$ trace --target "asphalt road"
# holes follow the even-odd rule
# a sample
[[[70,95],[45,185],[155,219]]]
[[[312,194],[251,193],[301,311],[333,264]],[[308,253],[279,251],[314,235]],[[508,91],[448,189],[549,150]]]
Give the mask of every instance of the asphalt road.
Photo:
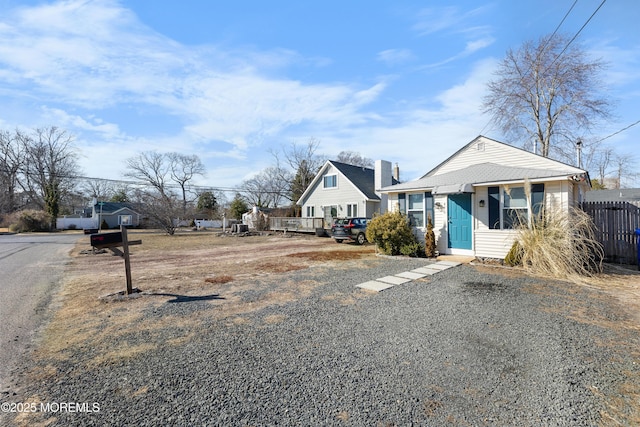
[[[30,234],[0,235],[0,393],[5,394],[10,390],[9,374],[31,342],[34,333],[45,319],[46,309],[58,285],[70,251],[81,235],[77,234]]]

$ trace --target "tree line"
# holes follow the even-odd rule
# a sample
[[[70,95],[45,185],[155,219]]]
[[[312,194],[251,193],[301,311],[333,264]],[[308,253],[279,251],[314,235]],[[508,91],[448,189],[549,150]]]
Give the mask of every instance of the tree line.
[[[175,152],[163,153],[152,151],[141,152],[125,161],[123,176],[132,181],[119,181],[83,177],[78,164],[78,152],[74,144],[74,136],[64,129],[51,126],[30,130],[0,131],[0,224],[7,225],[14,213],[31,210],[45,212],[49,229],[55,228],[55,219],[63,215],[70,215],[82,208],[88,207],[89,200],[129,203],[142,213],[152,225],[160,227],[173,235],[178,218],[219,218],[226,213],[229,218],[238,218],[253,205],[263,208],[289,207],[293,206],[327,158],[318,154],[319,140],[312,138],[305,144],[292,143],[272,152],[273,164],[240,183],[232,201],[228,201],[223,191],[205,188],[194,184],[195,179],[206,177],[206,168],[198,156]],[[371,167],[373,161],[353,152],[343,151],[336,157],[340,161]],[[288,214],[295,215],[295,207]]]

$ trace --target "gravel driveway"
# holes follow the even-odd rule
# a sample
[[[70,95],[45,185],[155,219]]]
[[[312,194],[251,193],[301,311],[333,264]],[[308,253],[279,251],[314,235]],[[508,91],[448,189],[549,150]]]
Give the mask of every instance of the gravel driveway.
[[[605,295],[575,285],[547,283],[493,269],[464,265],[378,293],[370,293],[354,287],[364,281],[426,265],[426,260],[380,260],[357,269],[308,269],[272,276],[270,280],[323,281],[309,296],[243,315],[244,322],[222,321],[206,315],[216,310],[217,300],[210,298],[167,298],[167,302],[146,312],[143,322],[159,322],[168,316],[199,316],[205,319],[195,335],[177,345],[175,339],[188,333],[178,326],[168,326],[161,346],[108,365],[86,366],[67,361],[58,364],[56,378],[26,383],[15,399],[99,403],[99,412],[87,413],[63,411],[24,418],[30,423],[47,420],[52,425],[173,425],[184,426],[203,425],[248,426],[272,425],[441,426],[590,426],[621,421],[626,402],[629,382],[638,376],[638,331],[620,331],[599,325],[598,320],[618,322],[626,319]],[[133,345],[156,339],[141,330],[113,346]],[[260,293],[246,292],[245,299],[260,301]]]

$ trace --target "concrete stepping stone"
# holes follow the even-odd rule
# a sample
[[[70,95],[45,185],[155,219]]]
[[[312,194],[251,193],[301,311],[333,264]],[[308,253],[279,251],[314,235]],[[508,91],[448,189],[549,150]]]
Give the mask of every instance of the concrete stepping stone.
[[[423,268],[418,268],[410,271],[413,272],[428,275],[433,275],[443,270],[429,268],[427,267],[421,267]]]
[[[419,273],[410,271],[405,272],[399,273],[394,276],[396,276],[412,280],[414,280],[426,277],[426,274]]]
[[[436,264],[445,265],[452,267],[454,267],[462,264],[460,262],[450,261],[437,261]]]
[[[393,276],[387,276],[380,278],[376,279],[376,281],[387,283],[394,285],[398,285],[406,283],[412,280],[410,279],[401,277]]]
[[[426,268],[428,268],[438,270],[445,270],[450,268],[453,266],[449,265],[441,264],[440,262],[436,262],[438,263],[428,265]]]
[[[373,280],[371,281],[366,282],[356,285],[356,286],[363,289],[378,292],[390,288],[394,286],[393,284],[385,283]]]

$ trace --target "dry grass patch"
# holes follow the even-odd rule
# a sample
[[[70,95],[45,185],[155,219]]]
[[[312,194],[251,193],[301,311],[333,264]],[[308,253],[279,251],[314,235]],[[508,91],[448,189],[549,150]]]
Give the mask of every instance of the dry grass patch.
[[[361,257],[367,253],[362,251],[354,252],[356,251],[338,250],[326,250],[324,251],[314,251],[295,253],[289,254],[288,257],[295,258],[300,258],[311,261],[319,261],[323,262],[328,261],[343,261],[363,258]],[[372,249],[371,253],[374,253]]]
[[[222,275],[220,276],[204,278],[206,283],[217,284],[222,284],[227,283],[233,281],[233,277],[229,275]]]
[[[264,274],[279,274],[306,268],[318,262],[340,262],[361,257],[371,249],[354,245],[336,250],[334,241],[309,236],[286,238],[276,236],[220,237],[213,233],[190,232],[170,236],[160,233],[131,230],[130,239],[142,239],[142,245],[132,247],[131,266],[134,286],[144,291],[133,298],[100,298],[125,289],[124,266],[122,259],[110,254],[81,254],[89,245],[89,238],[82,239],[74,250],[72,262],[67,268],[64,285],[55,302],[58,309],[43,336],[35,357],[41,361],[39,372],[33,371],[33,376],[51,376],[56,374],[51,368],[61,361],[72,360],[84,368],[112,362],[118,359],[134,357],[156,349],[160,344],[183,345],[196,337],[194,333],[205,320],[218,319],[225,323],[238,325],[250,322],[244,315],[273,305],[281,305],[308,296],[319,283],[314,281],[263,281]],[[145,313],[161,309],[170,301],[182,304],[197,301],[209,303],[214,310],[198,310],[187,316],[159,316],[150,321]],[[244,300],[247,292],[257,296]],[[278,321],[274,318],[265,321]]]
[[[267,324],[278,324],[283,322],[286,320],[287,316],[278,314],[274,315],[265,316],[264,321]]]

